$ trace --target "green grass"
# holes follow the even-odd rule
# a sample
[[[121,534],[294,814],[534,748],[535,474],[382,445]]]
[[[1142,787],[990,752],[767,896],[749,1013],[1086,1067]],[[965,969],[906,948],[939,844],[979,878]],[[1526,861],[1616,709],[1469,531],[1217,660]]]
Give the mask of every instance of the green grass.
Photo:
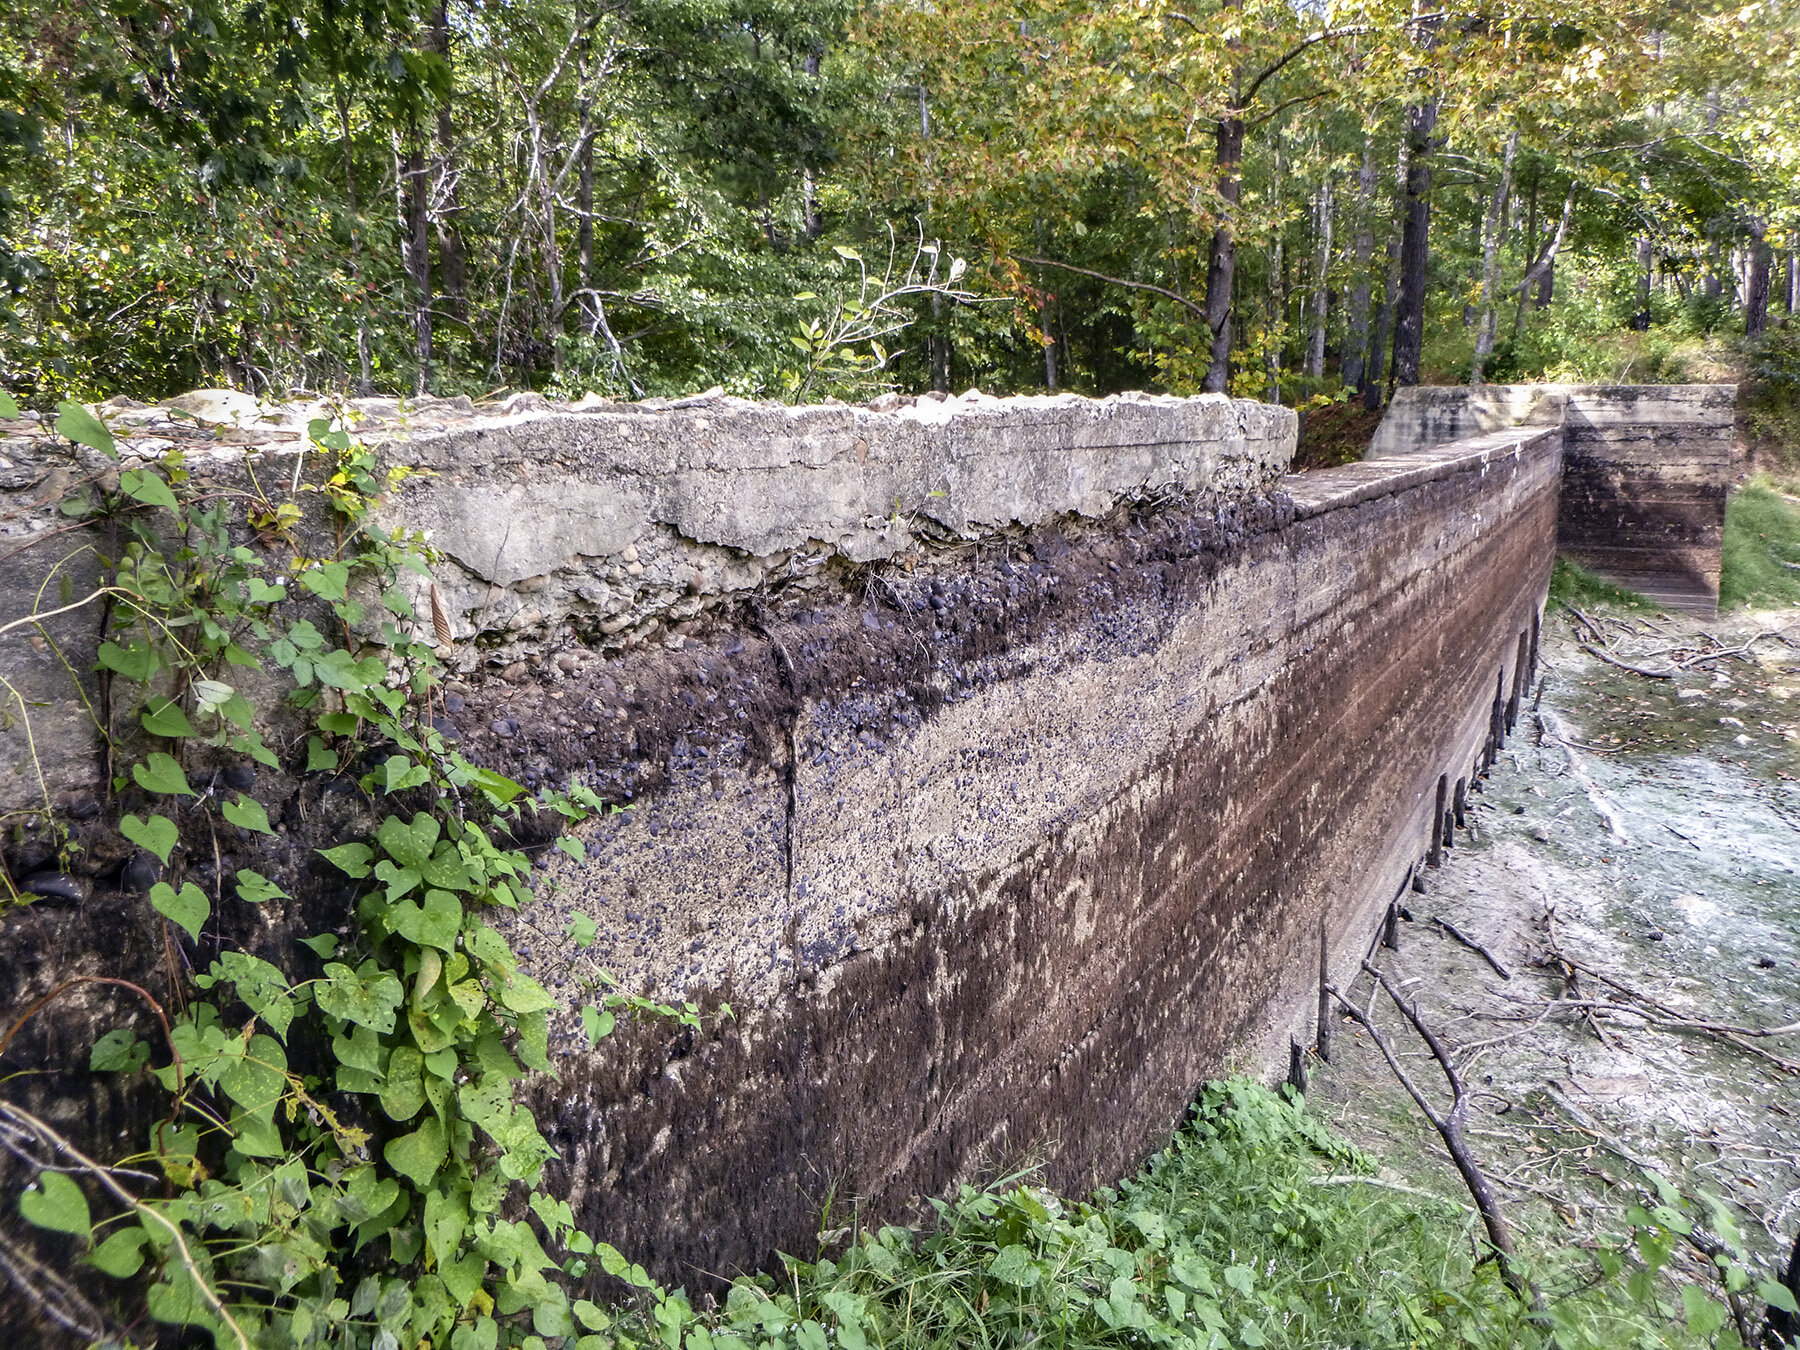
[[[1472,1259],[1473,1216],[1462,1203],[1383,1185],[1351,1146],[1333,1137],[1294,1101],[1250,1082],[1209,1085],[1190,1124],[1134,1178],[1080,1200],[1064,1199],[1018,1175],[935,1204],[938,1222],[931,1229],[838,1230],[841,1253],[809,1261],[788,1258],[783,1275],[737,1280],[700,1341],[689,1332],[688,1350],[925,1350],[930,1347],[1146,1350],[1425,1349],[1532,1350],[1739,1344],[1729,1332],[1713,1339],[1724,1308],[1709,1302],[1693,1336],[1671,1288],[1653,1279],[1624,1239],[1596,1251],[1526,1244],[1520,1256],[1545,1296],[1537,1314],[1507,1292],[1490,1265]],[[1675,1237],[1653,1232],[1658,1265]],[[656,1314],[666,1328],[687,1313],[686,1307]],[[653,1345],[623,1334],[615,1346]]]
[[[1629,609],[1654,610],[1659,608],[1654,602],[1639,593],[1610,583],[1567,557],[1559,555],[1555,560],[1549,590],[1550,603],[1582,609],[1604,606]]]
[[[1800,504],[1777,489],[1769,479],[1757,479],[1733,495],[1727,505],[1721,586],[1721,607],[1789,605],[1800,601]]]

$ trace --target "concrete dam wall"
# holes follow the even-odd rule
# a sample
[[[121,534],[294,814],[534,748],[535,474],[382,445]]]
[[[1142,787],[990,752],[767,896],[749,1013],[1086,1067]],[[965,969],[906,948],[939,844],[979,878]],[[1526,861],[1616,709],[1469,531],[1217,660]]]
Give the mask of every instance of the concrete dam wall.
[[[1558,535],[1559,548],[1607,579],[1675,608],[1711,614],[1718,604],[1726,498],[1732,475],[1735,386],[1538,386],[1416,387],[1397,391],[1368,454],[1378,458],[1513,426],[1561,426],[1564,434],[1565,477]]]
[[[883,399],[867,408],[784,409],[705,397],[676,406],[551,406],[525,395],[499,416],[458,403],[356,406],[387,463],[416,469],[382,508],[389,524],[428,528],[443,558],[417,598],[449,628],[441,728],[472,760],[530,784],[582,782],[625,810],[584,824],[582,861],[548,848],[508,939],[558,999],[556,1076],[531,1088],[578,1221],[678,1280],[768,1263],[774,1250],[809,1251],[828,1194],[903,1219],[911,1201],[1030,1157],[1069,1189],[1114,1180],[1164,1141],[1203,1081],[1229,1068],[1268,1069],[1311,1033],[1320,970],[1347,979],[1394,894],[1452,840],[1461,802],[1504,737],[1526,692],[1566,488],[1564,422],[1498,428],[1330,471],[1284,476],[1296,430],[1291,411],[1221,398]],[[76,892],[11,913],[0,941],[0,1013],[25,1005],[73,966],[154,980],[165,951],[130,864],[96,838]],[[353,903],[311,851],[348,790],[298,773],[257,787],[279,835],[191,861],[194,875],[253,864],[299,898],[252,937],[278,961],[284,934]],[[16,792],[46,762],[81,835],[105,774],[99,736],[78,717],[0,732]],[[574,1015],[604,968],[632,989],[737,1009],[699,1032],[638,1025],[588,1051]],[[216,453],[219,473],[302,470],[289,415],[248,412]],[[7,441],[16,536],[39,535],[49,438],[20,429]],[[84,670],[104,634],[88,610],[67,616],[56,642]],[[6,576],[7,620],[31,611],[49,556]],[[126,451],[173,434],[161,409],[122,409]],[[25,647],[2,672],[23,689],[51,678],[48,653]],[[7,853],[16,876],[43,864],[26,834]],[[568,937],[570,915],[594,919],[599,939],[584,949]],[[78,1047],[88,1030],[70,1017],[54,1033]],[[74,1108],[96,1122],[132,1103]]]

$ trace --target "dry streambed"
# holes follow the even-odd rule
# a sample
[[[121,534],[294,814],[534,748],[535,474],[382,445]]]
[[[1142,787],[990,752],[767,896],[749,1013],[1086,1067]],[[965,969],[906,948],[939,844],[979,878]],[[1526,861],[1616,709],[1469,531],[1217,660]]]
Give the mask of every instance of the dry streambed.
[[[1788,609],[1706,623],[1663,616],[1560,616],[1547,625],[1545,676],[1441,868],[1426,871],[1424,894],[1406,894],[1396,949],[1379,949],[1377,963],[1451,1047],[1471,1093],[1466,1140],[1516,1223],[1574,1243],[1621,1230],[1625,1207],[1644,1193],[1644,1170],[1654,1168],[1692,1197],[1704,1192],[1729,1203],[1753,1252],[1784,1258],[1800,1226],[1800,1029],[1781,1035],[1743,1034],[1800,1023],[1800,611]],[[1468,1198],[1437,1141],[1362,1031],[1338,1019],[1332,1064],[1312,1066],[1313,1106],[1381,1163],[1386,1183],[1427,1188],[1459,1205]],[[1421,1042],[1363,976],[1353,996],[1374,1013],[1416,1080],[1449,1097]],[[1451,935],[1438,919],[1489,951],[1497,966]]]

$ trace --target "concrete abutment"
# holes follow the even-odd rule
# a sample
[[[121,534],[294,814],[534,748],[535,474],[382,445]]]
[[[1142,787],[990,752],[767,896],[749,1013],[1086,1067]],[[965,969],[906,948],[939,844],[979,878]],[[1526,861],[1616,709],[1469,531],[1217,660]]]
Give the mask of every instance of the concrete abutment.
[[[499,418],[456,404],[367,409],[388,462],[435,471],[403,483],[384,510],[390,523],[429,527],[446,558],[419,612],[440,611],[455,639],[442,722],[470,758],[531,785],[580,781],[627,810],[582,825],[583,860],[549,851],[508,938],[560,1002],[555,1076],[530,1086],[563,1189],[583,1224],[678,1280],[766,1264],[775,1250],[809,1251],[827,1195],[858,1198],[866,1215],[904,1219],[913,1200],[1030,1157],[1071,1190],[1116,1179],[1164,1141],[1203,1081],[1233,1067],[1279,1073],[1292,1043],[1319,1039],[1321,978],[1348,983],[1407,887],[1425,887],[1529,695],[1548,575],[1569,507],[1566,421],[1472,428],[1391,457],[1285,478],[1293,414],[1217,397],[888,402],[872,408],[779,409],[719,399],[680,409],[517,407]],[[120,855],[95,848],[87,899],[10,914],[0,1004],[18,1009],[74,963],[155,979],[154,919]],[[281,838],[233,841],[189,868],[256,866],[298,899],[239,939],[292,966],[291,934],[344,923],[351,900],[309,849],[337,789],[294,775],[258,784]],[[602,967],[642,991],[737,1008],[699,1033],[637,1026],[588,1051],[575,1014]],[[94,792],[100,751],[70,718],[64,797]],[[9,580],[10,618],[26,612],[48,563]],[[89,662],[103,633],[93,625],[58,639]],[[575,913],[598,925],[586,949],[567,936]],[[16,728],[0,737],[15,764],[28,762]]]

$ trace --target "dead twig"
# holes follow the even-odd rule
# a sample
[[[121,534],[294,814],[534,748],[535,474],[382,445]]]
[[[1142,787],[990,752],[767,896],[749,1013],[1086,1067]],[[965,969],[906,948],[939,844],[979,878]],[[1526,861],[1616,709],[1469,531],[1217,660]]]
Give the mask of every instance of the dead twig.
[[[1510,971],[1499,961],[1487,947],[1465,934],[1452,923],[1440,915],[1433,920],[1447,935],[1478,954],[1504,979],[1510,980],[1512,976]]]

